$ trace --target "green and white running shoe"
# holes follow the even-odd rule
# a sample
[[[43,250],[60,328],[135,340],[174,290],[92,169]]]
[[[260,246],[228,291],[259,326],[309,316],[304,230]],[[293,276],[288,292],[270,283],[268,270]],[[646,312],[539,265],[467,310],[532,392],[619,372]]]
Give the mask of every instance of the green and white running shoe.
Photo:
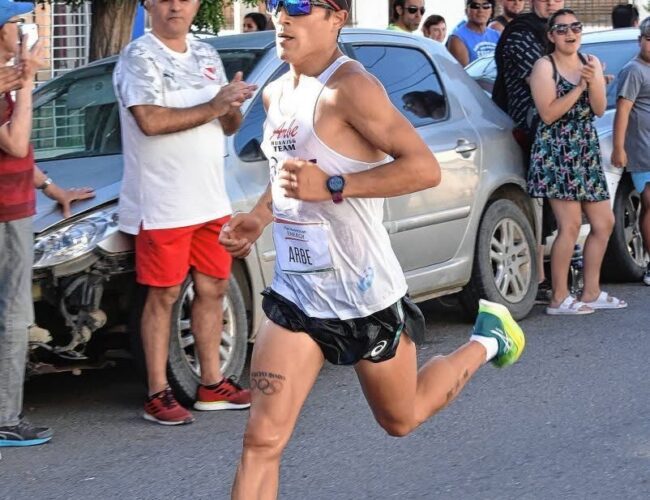
[[[525,348],[525,337],[523,331],[512,317],[508,309],[504,306],[500,304],[481,299],[479,302],[479,312],[474,325],[473,335],[488,337],[496,339],[498,343],[498,351],[496,356],[491,360],[493,364],[499,367],[505,367],[513,364],[519,359]]]

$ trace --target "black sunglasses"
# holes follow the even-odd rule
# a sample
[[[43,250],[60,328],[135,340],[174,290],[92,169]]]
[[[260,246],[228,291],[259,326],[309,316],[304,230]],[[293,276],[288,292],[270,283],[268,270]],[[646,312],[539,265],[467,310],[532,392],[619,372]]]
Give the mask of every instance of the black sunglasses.
[[[419,11],[421,15],[424,15],[425,13],[425,7],[409,6],[407,8],[406,6],[406,11],[410,14],[415,14]]]
[[[487,10],[492,9],[492,4],[490,3],[484,3],[472,2],[467,6],[471,9],[477,10],[480,9]]]
[[[574,34],[580,34],[583,30],[583,23],[579,22],[574,22],[570,24],[556,24],[552,25],[550,29],[551,33],[555,33],[562,36],[567,35],[570,29]]]
[[[283,7],[289,16],[299,16],[311,14],[312,6],[320,7],[335,11],[343,10],[334,0],[266,0],[266,9],[270,14],[275,15],[277,14],[281,7]]]

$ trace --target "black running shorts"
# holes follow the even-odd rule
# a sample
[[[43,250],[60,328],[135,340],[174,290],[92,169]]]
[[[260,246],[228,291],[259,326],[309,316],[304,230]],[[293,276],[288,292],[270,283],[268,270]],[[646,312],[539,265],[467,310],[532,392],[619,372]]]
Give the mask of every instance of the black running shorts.
[[[391,306],[366,317],[346,320],[313,318],[309,317],[296,305],[268,287],[264,292],[262,307],[267,317],[274,323],[290,331],[307,333],[320,347],[326,359],[333,364],[344,365],[352,365],[363,359],[375,362],[379,362],[394,358],[402,331],[405,331],[414,342],[420,343],[424,340],[425,324],[424,318],[418,307],[406,296]]]

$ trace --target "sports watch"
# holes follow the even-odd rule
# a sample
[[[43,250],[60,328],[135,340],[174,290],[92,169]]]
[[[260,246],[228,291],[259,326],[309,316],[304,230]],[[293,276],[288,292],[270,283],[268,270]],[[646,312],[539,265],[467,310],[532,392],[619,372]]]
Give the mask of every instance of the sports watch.
[[[345,181],[343,177],[339,175],[335,175],[328,178],[326,185],[328,190],[331,194],[333,202],[337,204],[343,202],[343,197],[342,193],[345,185]]]

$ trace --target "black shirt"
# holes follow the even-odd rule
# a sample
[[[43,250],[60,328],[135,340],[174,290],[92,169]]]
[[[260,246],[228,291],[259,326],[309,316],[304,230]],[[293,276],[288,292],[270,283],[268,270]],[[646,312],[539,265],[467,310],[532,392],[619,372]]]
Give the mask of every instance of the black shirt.
[[[497,79],[494,86],[493,99],[511,116],[517,127],[530,130],[536,111],[529,85],[525,80],[530,77],[534,63],[546,53],[546,20],[533,13],[517,16],[505,29],[498,44],[495,54],[497,69]]]

